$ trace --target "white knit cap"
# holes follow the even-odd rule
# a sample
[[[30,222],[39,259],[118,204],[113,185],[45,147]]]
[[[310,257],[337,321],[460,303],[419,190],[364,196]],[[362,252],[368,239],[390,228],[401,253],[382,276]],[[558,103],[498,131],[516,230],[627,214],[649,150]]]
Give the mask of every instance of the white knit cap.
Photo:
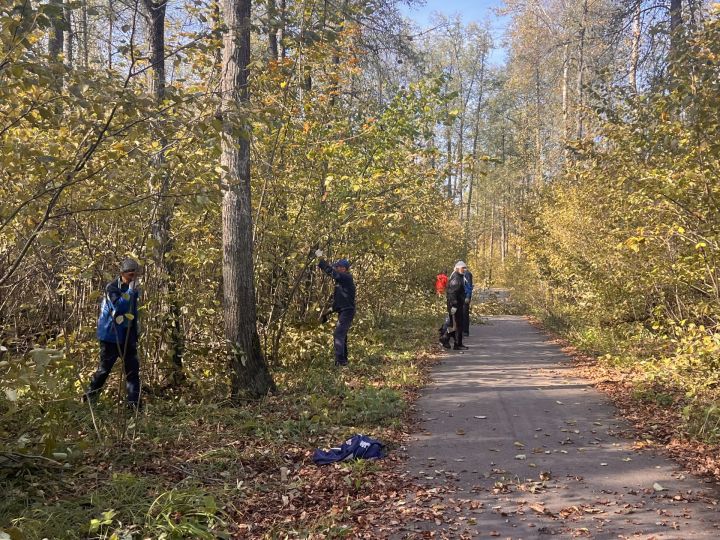
[[[463,268],[463,267],[467,268],[467,266],[464,261],[460,260],[455,264],[454,269],[456,269]]]

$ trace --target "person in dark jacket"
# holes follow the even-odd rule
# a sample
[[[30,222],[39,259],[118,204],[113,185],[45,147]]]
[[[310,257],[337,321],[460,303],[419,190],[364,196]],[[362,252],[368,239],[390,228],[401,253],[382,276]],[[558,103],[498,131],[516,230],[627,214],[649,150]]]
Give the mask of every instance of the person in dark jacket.
[[[464,324],[463,331],[465,336],[469,336],[470,322],[470,308],[472,297],[472,293],[474,288],[473,283],[473,276],[469,269],[466,269],[464,276],[464,286],[465,296],[463,308],[463,320]]]
[[[100,365],[94,374],[83,398],[92,402],[96,401],[116,361],[121,357],[126,381],[127,405],[137,408],[140,404],[140,390],[139,361],[137,352],[138,330],[138,306],[139,292],[136,279],[140,269],[139,264],[134,259],[124,259],[121,264],[119,277],[106,285],[98,319],[96,336],[100,343]]]
[[[332,310],[338,313],[338,321],[334,333],[335,366],[343,366],[348,364],[348,333],[355,314],[355,298],[356,290],[353,278],[349,271],[350,263],[345,259],[341,259],[331,265],[324,260],[322,250],[318,250],[314,253],[319,259],[318,266],[321,270],[334,279],[335,283]]]
[[[446,292],[448,315],[448,327],[443,333],[440,339],[441,343],[445,348],[449,348],[450,339],[453,338],[454,342],[453,350],[465,350],[469,347],[464,346],[462,342],[464,325],[463,308],[465,304],[465,285],[464,274],[466,270],[466,264],[462,261],[458,261],[448,281]]]

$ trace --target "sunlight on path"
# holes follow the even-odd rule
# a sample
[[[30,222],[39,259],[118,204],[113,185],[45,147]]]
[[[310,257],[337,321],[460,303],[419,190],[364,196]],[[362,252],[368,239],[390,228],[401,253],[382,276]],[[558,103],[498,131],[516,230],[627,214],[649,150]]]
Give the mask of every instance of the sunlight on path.
[[[411,524],[396,538],[420,538],[429,531],[437,531],[438,537],[455,538],[497,537],[519,539],[555,535],[559,537],[620,538],[671,538],[716,539],[720,536],[716,486],[682,473],[673,462],[650,453],[635,451],[629,425],[615,417],[615,410],[606,397],[569,373],[569,358],[522,317],[500,316],[490,318],[487,324],[473,327],[467,342],[471,349],[463,353],[446,353],[433,374],[434,381],[416,405],[422,424],[409,446],[408,472],[421,484],[436,492],[437,520]]]

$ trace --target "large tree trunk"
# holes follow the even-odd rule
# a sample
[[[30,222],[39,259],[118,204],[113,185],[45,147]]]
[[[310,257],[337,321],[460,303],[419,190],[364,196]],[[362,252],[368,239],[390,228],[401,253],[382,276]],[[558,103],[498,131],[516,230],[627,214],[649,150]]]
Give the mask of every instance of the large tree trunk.
[[[250,171],[250,135],[245,109],[249,102],[248,67],[250,56],[250,30],[251,0],[222,0],[224,21],[228,30],[223,37],[222,117],[221,165],[224,169],[222,183],[224,191],[222,207],[223,241],[223,277],[225,334],[228,350],[232,395],[234,399],[255,398],[265,395],[275,387],[262,354],[256,326],[256,314],[254,284]]]
[[[144,0],[144,4],[148,20],[148,38],[150,49],[150,60],[152,68],[151,90],[157,101],[161,101],[164,97],[165,93],[166,78],[165,71],[165,50],[164,43],[165,21],[166,9],[167,5],[166,0],[161,0],[158,2],[151,0]]]

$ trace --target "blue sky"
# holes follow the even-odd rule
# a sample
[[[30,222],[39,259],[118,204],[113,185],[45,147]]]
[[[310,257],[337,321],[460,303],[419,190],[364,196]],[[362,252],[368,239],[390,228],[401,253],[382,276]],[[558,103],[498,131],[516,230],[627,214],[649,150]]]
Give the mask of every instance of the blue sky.
[[[494,13],[494,9],[503,5],[503,0],[425,0],[424,6],[412,8],[404,7],[400,10],[421,28],[426,28],[430,26],[430,20],[432,12],[437,12],[450,16],[459,14],[464,22],[474,22],[483,23],[490,20],[490,26],[497,49],[490,56],[491,63],[502,63],[505,58],[505,51],[501,49],[503,36],[509,17],[505,16],[499,17]]]

